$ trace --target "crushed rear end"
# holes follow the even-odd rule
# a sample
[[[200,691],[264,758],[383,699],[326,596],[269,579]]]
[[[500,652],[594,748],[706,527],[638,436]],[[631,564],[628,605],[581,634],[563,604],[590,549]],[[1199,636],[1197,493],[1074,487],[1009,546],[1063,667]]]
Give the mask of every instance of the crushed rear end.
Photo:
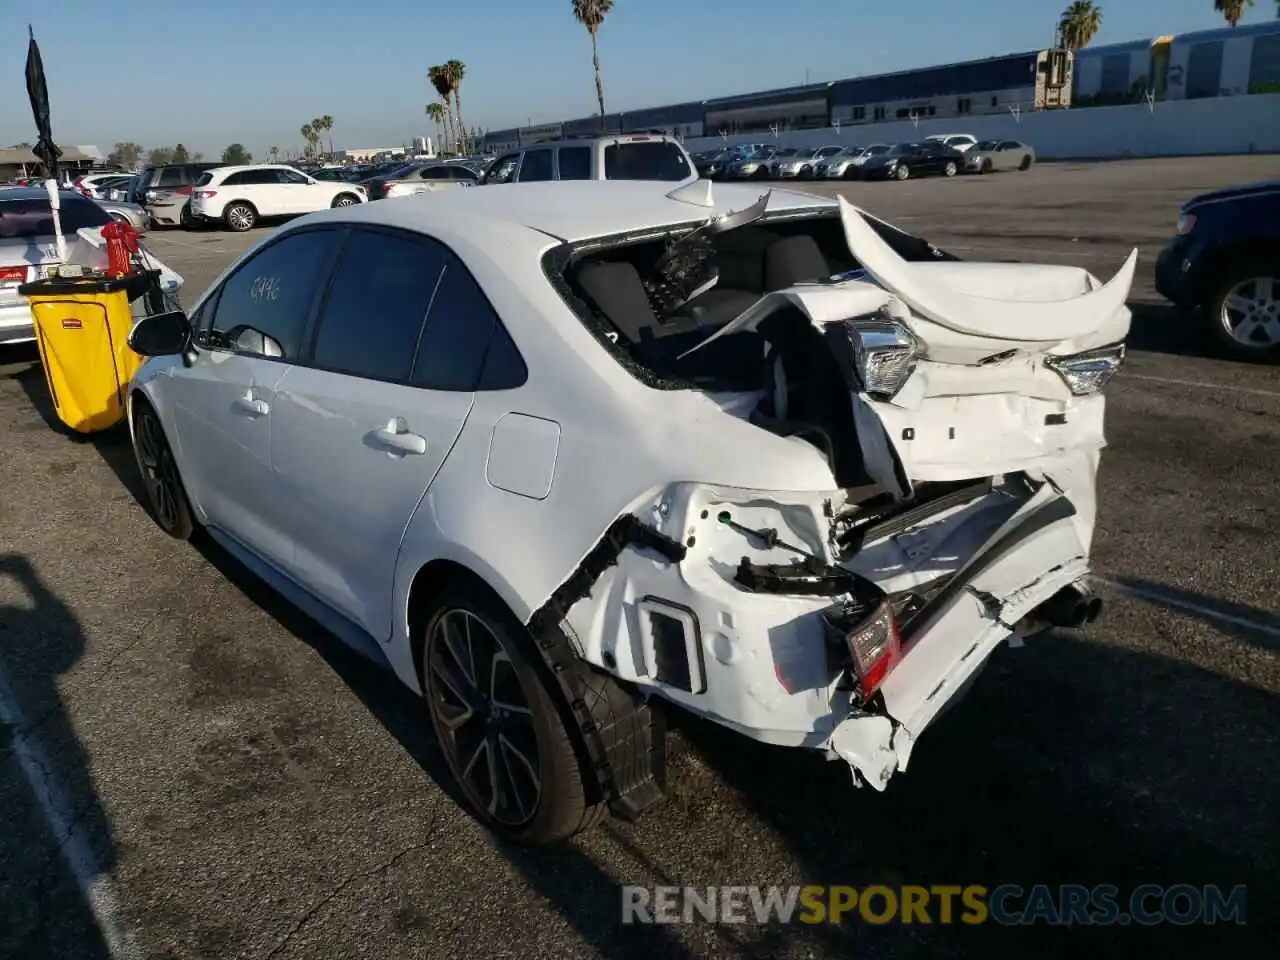
[[[1055,626],[1080,626],[1097,618],[1102,605],[1088,587],[1099,455],[1105,445],[1103,389],[1123,362],[1136,251],[1105,286],[1083,270],[1049,265],[967,263],[925,253],[910,263],[887,239],[886,225],[840,201],[840,221],[856,270],[783,287],[763,296],[679,357],[683,370],[731,338],[755,338],[763,354],[764,376],[756,391],[707,391],[719,414],[751,423],[769,435],[757,444],[818,446],[832,467],[830,488],[788,493],[684,481],[645,493],[627,512],[670,546],[661,560],[641,546],[625,551],[565,608],[564,621],[580,655],[649,691],[763,742],[817,749],[849,763],[856,781],[881,789],[905,767],[919,735],[960,695],[997,647]],[[702,298],[708,287],[685,269],[678,281]]]

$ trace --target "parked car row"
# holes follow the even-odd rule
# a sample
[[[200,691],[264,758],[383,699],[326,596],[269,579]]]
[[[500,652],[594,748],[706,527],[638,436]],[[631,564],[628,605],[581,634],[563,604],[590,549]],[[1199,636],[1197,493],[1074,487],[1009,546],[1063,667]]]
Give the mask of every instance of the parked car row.
[[[941,134],[916,141],[896,144],[830,145],[813,149],[781,148],[765,144],[747,144],[694,156],[694,162],[701,177],[719,180],[759,179],[764,180],[806,179],[823,180],[883,179],[904,180],[914,177],[936,175],[951,177],[961,173],[986,174],[1000,171],[1029,169],[1035,163],[1035,152],[1028,144],[1011,140],[977,140],[970,134]]]
[[[665,135],[638,135],[585,137],[534,143],[495,158],[414,159],[384,164],[318,167],[281,164],[224,165],[215,163],[188,163],[146,168],[129,185],[130,194],[158,226],[181,226],[191,229],[217,224],[236,232],[248,231],[262,221],[366,202],[419,195],[461,187],[550,180],[613,179],[681,182],[698,177],[693,162],[678,140]],[[102,189],[99,183],[86,181],[81,192]]]

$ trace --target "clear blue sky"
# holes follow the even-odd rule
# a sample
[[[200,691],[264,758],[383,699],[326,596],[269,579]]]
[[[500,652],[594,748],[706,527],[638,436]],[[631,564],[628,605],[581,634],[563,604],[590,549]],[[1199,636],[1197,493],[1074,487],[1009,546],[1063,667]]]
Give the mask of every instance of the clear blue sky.
[[[230,0],[33,0],[23,3],[0,3],[0,65],[9,79],[10,95],[0,99],[0,146],[35,139],[23,84],[28,22],[33,24],[49,77],[54,136],[62,144],[96,144],[106,152],[117,140],[133,140],[147,147],[181,142],[210,156],[237,140],[261,157],[270,145],[297,150],[301,123],[326,112],[335,118],[334,146],[392,146],[432,131],[423,107],[432,96],[425,78],[427,67],[454,57],[468,65],[461,98],[465,122],[493,129],[590,115],[595,109],[589,38],[572,17],[570,0]],[[621,110],[1047,47],[1064,0],[916,0],[910,3],[838,0],[619,0],[599,34],[607,111]],[[1099,0],[1104,24],[1096,44],[1223,26],[1210,0]],[[1258,0],[1245,22],[1275,17],[1275,0]]]

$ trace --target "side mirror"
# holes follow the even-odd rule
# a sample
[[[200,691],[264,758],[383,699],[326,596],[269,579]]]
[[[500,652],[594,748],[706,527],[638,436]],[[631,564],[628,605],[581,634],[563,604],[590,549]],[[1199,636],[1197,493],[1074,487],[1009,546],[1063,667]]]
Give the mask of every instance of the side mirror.
[[[135,325],[128,338],[128,345],[136,353],[145,357],[176,356],[184,353],[190,341],[192,331],[189,319],[182,310],[146,316]]]

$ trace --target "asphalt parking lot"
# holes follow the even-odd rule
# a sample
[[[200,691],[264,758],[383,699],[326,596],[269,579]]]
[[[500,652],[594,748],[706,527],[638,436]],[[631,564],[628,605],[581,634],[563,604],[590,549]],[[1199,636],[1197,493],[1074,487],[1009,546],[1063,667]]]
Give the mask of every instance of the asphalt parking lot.
[[[123,441],[79,442],[52,430],[46,389],[32,350],[0,351],[0,958],[44,960],[116,956],[190,958],[645,957],[860,958],[988,955],[1003,947],[1044,955],[1198,956],[1273,943],[1280,884],[1280,540],[1280,369],[1211,359],[1195,329],[1156,302],[1149,270],[1183,199],[1207,189],[1276,175],[1275,156],[1039,166],[1024,174],[839,186],[851,200],[964,256],[1077,263],[1108,280],[1134,244],[1142,248],[1130,361],[1111,387],[1094,559],[1109,605],[1100,623],[999,652],[969,698],[921,741],[909,770],[882,795],[853,790],[844,766],[752,744],[689,720],[678,720],[669,799],[637,824],[607,823],[561,852],[531,853],[495,844],[451,801],[425,714],[413,698],[269,593],[214,547],[177,544],[154,527],[136,498],[131,452]],[[1144,882],[1249,887],[1246,927],[999,928],[994,925],[622,926],[619,884],[1112,884],[1126,892]],[[245,237],[216,232],[155,234],[149,247],[187,279],[189,301],[262,230]]]

